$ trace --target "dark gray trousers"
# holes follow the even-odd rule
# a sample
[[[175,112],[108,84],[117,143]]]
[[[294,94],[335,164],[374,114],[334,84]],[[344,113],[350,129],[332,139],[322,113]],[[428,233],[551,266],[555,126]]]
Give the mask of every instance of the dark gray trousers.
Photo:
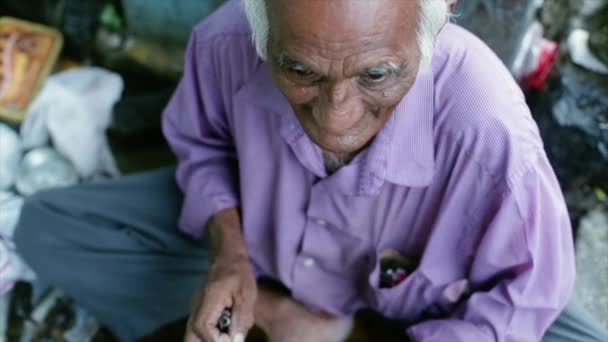
[[[201,286],[207,270],[207,254],[204,244],[178,232],[176,222],[182,201],[181,194],[174,182],[174,169],[171,168],[113,180],[42,192],[28,198],[23,208],[15,234],[15,239],[18,251],[36,272],[42,283],[59,287],[87,309],[112,330],[121,341],[132,341],[165,323],[186,316],[189,311],[191,298],[196,289]]]
[[[41,281],[60,288],[85,307],[123,341],[131,341],[166,323],[188,315],[192,294],[202,283],[207,270],[207,253],[203,242],[194,240],[178,231],[176,224],[182,200],[181,194],[174,181],[174,167],[91,184],[42,192],[26,199],[15,235],[18,251],[37,273]],[[607,341],[595,321],[579,307],[570,304],[544,338],[544,342]]]

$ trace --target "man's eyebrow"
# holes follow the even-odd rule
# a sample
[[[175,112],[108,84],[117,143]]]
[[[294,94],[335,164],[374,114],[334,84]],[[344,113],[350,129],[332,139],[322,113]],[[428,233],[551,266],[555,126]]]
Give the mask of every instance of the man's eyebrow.
[[[363,73],[370,74],[384,74],[382,75],[390,74],[394,74],[400,76],[405,74],[407,69],[404,65],[400,65],[396,63],[392,62],[388,62],[381,65],[376,66],[365,69]]]
[[[311,67],[292,58],[286,54],[284,53],[280,53],[275,59],[277,63],[281,68],[285,68],[294,69],[305,71],[312,71]]]
[[[364,69],[363,73],[368,74],[384,74],[382,75],[393,74],[399,76],[404,76],[407,72],[407,67],[403,64],[398,64],[394,62],[386,62],[386,63],[376,66]],[[313,68],[308,65],[298,61],[285,53],[279,53],[275,58],[276,63],[282,68],[289,69],[294,69],[302,71],[307,71],[314,72]]]

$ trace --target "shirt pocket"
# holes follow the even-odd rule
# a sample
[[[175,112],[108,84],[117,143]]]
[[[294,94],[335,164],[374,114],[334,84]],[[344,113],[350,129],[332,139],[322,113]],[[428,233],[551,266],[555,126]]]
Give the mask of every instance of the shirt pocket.
[[[402,281],[393,287],[387,288],[380,288],[380,261],[377,257],[373,270],[370,274],[368,279],[367,300],[371,308],[388,318],[398,320],[413,321],[417,320],[426,309],[430,306],[431,302],[428,295],[430,292],[430,283],[420,270],[416,269]]]

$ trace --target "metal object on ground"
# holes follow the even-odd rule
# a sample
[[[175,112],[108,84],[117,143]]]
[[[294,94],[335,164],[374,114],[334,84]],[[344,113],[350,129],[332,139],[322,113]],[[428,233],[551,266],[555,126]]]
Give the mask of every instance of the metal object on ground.
[[[81,307],[76,304],[74,308],[75,312],[75,321],[71,329],[66,331],[63,336],[65,342],[72,342],[91,341],[94,337],[97,332],[100,328],[100,324],[94,317]]]
[[[14,287],[11,293],[7,321],[7,330],[6,337],[8,341],[20,341],[22,338],[22,333],[27,323],[28,318],[32,310],[32,288],[31,284],[24,282],[18,282]]]
[[[33,337],[31,342],[64,341],[64,334],[67,330],[72,328],[75,320],[75,314],[72,305],[72,300],[66,297],[59,297],[54,303],[45,316],[43,321],[39,321],[34,324],[35,328],[33,332]],[[86,340],[82,340],[82,342],[86,342]]]
[[[23,196],[28,196],[40,190],[56,187],[75,185],[78,181],[78,175],[73,165],[52,148],[44,147],[32,150],[25,155],[20,166],[16,181],[16,188]]]
[[[218,320],[217,326],[221,333],[227,333],[230,326],[232,322],[231,323],[232,319],[231,311],[228,309],[224,309],[221,314]]]
[[[59,301],[64,295],[59,289],[51,289],[42,294],[40,301],[36,304],[29,314],[23,326],[19,342],[33,342],[40,338],[41,333],[43,333],[46,327],[46,318]]]
[[[6,337],[7,333],[9,305],[10,298],[10,294],[3,294],[5,295],[0,295],[0,340],[2,340],[3,341]]]

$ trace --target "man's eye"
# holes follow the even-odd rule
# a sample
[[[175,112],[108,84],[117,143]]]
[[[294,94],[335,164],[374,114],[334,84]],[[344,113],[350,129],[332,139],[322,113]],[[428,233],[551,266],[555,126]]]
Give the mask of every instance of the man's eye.
[[[287,76],[293,81],[299,84],[304,85],[309,85],[317,82],[323,78],[313,71],[308,68],[289,67],[282,68]]]
[[[384,73],[368,73],[363,76],[363,78],[364,82],[369,83],[378,83],[382,81],[386,78],[386,74]]]
[[[315,76],[315,73],[312,71],[307,69],[297,68],[289,68],[288,71],[293,74],[294,74],[299,77],[304,78],[310,78]]]

